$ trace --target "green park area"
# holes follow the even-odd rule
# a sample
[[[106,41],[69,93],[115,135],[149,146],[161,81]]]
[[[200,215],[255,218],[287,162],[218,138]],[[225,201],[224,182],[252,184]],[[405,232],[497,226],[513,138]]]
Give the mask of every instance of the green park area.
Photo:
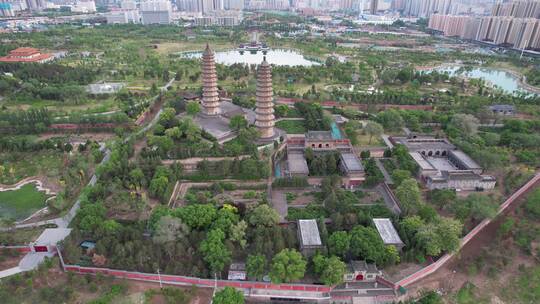
[[[0,56],[24,44],[45,51],[66,50],[68,55],[45,64],[0,63],[0,186],[12,185],[28,177],[39,180],[58,195],[46,203],[47,195],[30,183],[16,190],[0,192],[0,224],[11,224],[48,205],[48,217],[62,216],[78,200],[81,205],[69,226],[73,232],[62,242],[61,255],[67,264],[171,275],[191,276],[209,280],[227,278],[234,264],[245,264],[245,280],[261,282],[323,284],[335,290],[352,289],[343,280],[365,280],[352,271],[361,260],[382,270],[386,280],[395,282],[449,253],[456,253],[451,276],[444,275],[432,296],[448,299],[447,303],[538,303],[538,261],[540,257],[540,192],[506,216],[492,234],[489,246],[461,247],[463,237],[484,221],[499,216],[500,203],[525,184],[540,166],[540,95],[495,87],[483,79],[466,76],[468,72],[504,68],[527,76],[531,83],[538,83],[538,59],[522,60],[511,54],[492,55],[464,52],[468,45],[417,32],[422,24],[411,25],[403,35],[344,33],[339,38],[309,34],[293,25],[306,20],[273,16],[271,24],[250,15],[249,22],[232,28],[185,28],[177,26],[101,25],[86,26],[58,25],[44,32],[2,34],[8,45],[0,47]],[[24,295],[28,302],[67,303],[127,303],[118,299],[128,294],[130,288],[111,278],[60,274],[50,282],[26,274],[0,285],[0,303],[21,303],[16,297]],[[195,289],[147,291],[137,282],[140,303],[206,303]],[[254,28],[270,49],[263,54],[271,65],[271,73],[256,65],[263,60],[235,50],[237,45],[249,42]],[[38,230],[0,233],[0,244],[14,244],[34,240]],[[269,142],[264,122],[270,121],[271,95],[274,99],[275,127],[284,130]],[[320,238],[313,252],[305,251],[303,229]],[[206,97],[210,91],[221,99],[219,116],[213,113]],[[397,246],[386,241],[382,231],[391,226]],[[446,54],[436,52],[435,42],[455,47]],[[443,147],[441,152],[419,151],[422,144]],[[214,51],[215,69],[209,52],[199,59],[206,44]],[[217,291],[213,303],[244,303],[239,300],[223,302]],[[110,90],[91,88],[120,83],[124,85]],[[371,47],[379,42],[407,45]],[[58,124],[77,124],[77,134],[68,127]],[[403,286],[412,298],[414,285]],[[82,247],[82,242],[94,243],[90,251]],[[380,228],[375,219],[383,219],[387,228]],[[442,63],[456,70],[451,73],[441,68]],[[49,276],[46,262],[40,275]],[[511,84],[520,82],[510,77],[502,77]],[[398,25],[384,29],[402,32]],[[235,297],[233,288],[221,291]]]
[[[0,217],[11,219],[20,220],[29,216],[34,212],[44,207],[45,206],[45,202],[48,197],[44,192],[38,190],[34,184],[26,184],[19,189],[0,192]]]

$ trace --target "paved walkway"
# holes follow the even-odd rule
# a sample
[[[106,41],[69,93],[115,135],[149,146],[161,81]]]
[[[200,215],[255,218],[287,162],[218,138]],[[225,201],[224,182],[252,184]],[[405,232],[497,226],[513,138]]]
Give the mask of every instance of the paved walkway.
[[[285,191],[279,190],[273,190],[272,192],[271,199],[272,205],[275,210],[279,213],[280,217],[280,222],[287,222],[286,218],[288,213],[288,207],[286,198]]]
[[[384,134],[382,134],[381,137],[383,140],[385,144],[388,148],[392,149],[394,146],[391,142],[389,138],[391,136]]]
[[[392,211],[394,214],[399,215],[401,214],[401,210],[397,201],[397,200],[387,185],[382,184],[376,185],[376,189],[378,193],[380,193],[388,209]]]
[[[388,185],[390,185],[394,184],[393,180],[389,173],[387,171],[383,164],[379,161],[381,160],[377,158],[375,158],[376,165],[382,173],[384,177],[385,181]]]
[[[46,252],[32,252],[27,254],[21,259],[21,260],[18,267],[23,271],[27,271],[31,270],[35,268],[41,263],[45,260],[46,256],[50,258],[54,256],[54,253]]]
[[[18,266],[15,267],[0,271],[0,279],[3,278],[11,276],[16,274],[19,273],[23,272],[23,270]]]
[[[18,266],[7,269],[0,271],[0,279],[24,272],[29,271],[34,269],[45,260],[46,256],[50,258],[54,256],[54,253],[50,253],[46,252],[40,253],[32,252],[26,254],[19,262]]]

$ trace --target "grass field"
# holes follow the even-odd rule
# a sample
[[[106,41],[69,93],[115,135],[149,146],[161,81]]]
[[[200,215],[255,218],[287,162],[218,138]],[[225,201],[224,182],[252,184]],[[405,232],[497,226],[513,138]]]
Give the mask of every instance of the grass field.
[[[303,121],[295,120],[283,120],[276,123],[276,127],[283,130],[288,133],[291,134],[302,134],[306,132],[306,129]]]
[[[43,192],[37,190],[34,184],[27,184],[16,190],[0,192],[0,217],[10,218],[17,220],[21,220],[29,216],[29,215],[45,206],[45,201],[48,196]]]

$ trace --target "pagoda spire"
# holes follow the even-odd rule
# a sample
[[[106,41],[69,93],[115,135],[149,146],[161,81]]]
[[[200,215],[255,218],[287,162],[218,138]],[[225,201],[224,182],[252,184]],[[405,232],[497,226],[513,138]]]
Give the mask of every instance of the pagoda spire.
[[[257,73],[256,102],[256,107],[255,111],[256,115],[255,124],[260,133],[261,138],[269,138],[273,137],[275,133],[274,129],[275,119],[274,114],[273,93],[271,73],[271,67],[266,60],[266,56],[265,56],[262,63],[259,65]]]
[[[210,48],[208,44],[207,44],[202,56],[202,87],[203,91],[202,96],[202,114],[209,116],[215,116],[220,114],[220,102],[217,85],[217,75],[215,65],[214,54]]]

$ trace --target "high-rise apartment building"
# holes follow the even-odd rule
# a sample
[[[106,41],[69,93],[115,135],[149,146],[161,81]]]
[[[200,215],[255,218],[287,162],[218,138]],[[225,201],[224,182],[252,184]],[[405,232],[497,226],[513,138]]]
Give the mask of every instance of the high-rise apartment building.
[[[448,14],[450,10],[452,4],[455,0],[405,0],[403,10],[403,14],[409,16],[420,17],[425,18],[430,16],[435,13],[442,14]]]
[[[149,0],[151,1],[140,2],[140,12],[143,24],[169,24],[171,21],[171,14],[172,10],[170,1],[165,0]]]
[[[177,0],[176,3],[177,8],[179,11],[188,12],[203,12],[203,4],[202,0]]]
[[[378,0],[371,0],[370,5],[370,14],[375,15],[377,14],[378,8]]]
[[[540,18],[540,0],[520,0],[518,1],[514,1],[503,3],[497,3],[493,5],[491,16],[509,16],[519,18]]]
[[[227,10],[243,10],[244,8],[244,0],[224,0],[224,9]]]
[[[43,0],[26,0],[26,6],[29,10],[34,11],[40,11],[46,8],[46,2]]]
[[[224,9],[224,1],[222,0],[202,0],[202,10],[203,14],[210,13],[210,12],[219,11]]]
[[[13,7],[11,3],[4,2],[0,2],[0,16],[5,17],[12,17],[14,16],[14,12]]]
[[[429,21],[428,27],[435,30],[443,32],[447,36],[456,36],[466,39],[471,39],[486,42],[495,45],[510,47],[517,49],[526,49],[540,51],[540,17],[539,13],[540,1],[523,0],[504,3],[498,3],[493,6],[492,16],[488,16],[479,18],[468,16],[463,16],[436,14],[432,15]]]

